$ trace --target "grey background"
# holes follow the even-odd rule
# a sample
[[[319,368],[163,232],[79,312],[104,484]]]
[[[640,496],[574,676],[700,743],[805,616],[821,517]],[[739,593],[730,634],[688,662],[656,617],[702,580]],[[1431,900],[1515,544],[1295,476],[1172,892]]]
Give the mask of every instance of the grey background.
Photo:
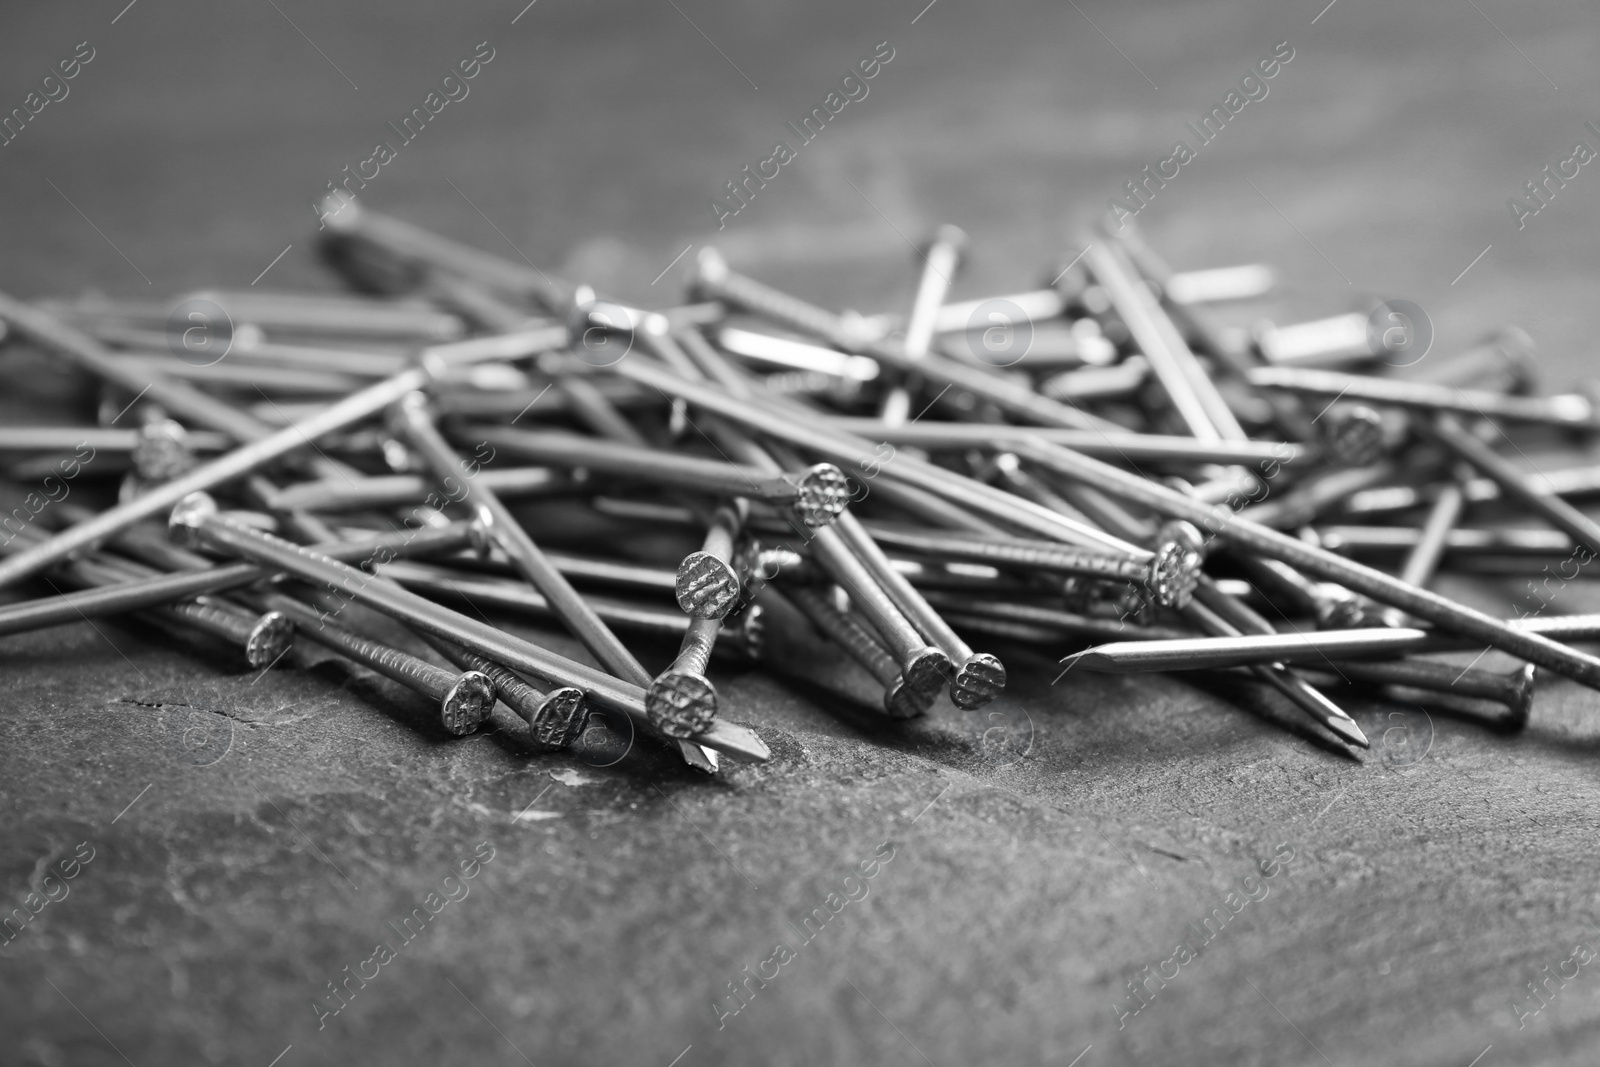
[[[1595,695],[1547,679],[1527,732],[1508,739],[1476,722],[1352,702],[1375,750],[1358,762],[1314,744],[1278,706],[1169,678],[1073,678],[1053,688],[1048,658],[1004,649],[1016,683],[999,722],[950,709],[906,730],[885,728],[804,687],[756,673],[717,676],[727,704],[770,742],[774,761],[706,782],[657,762],[599,771],[567,757],[529,757],[503,732],[451,743],[419,727],[423,711],[386,687],[328,670],[249,674],[107,622],[1,640],[0,891],[16,907],[49,864],[89,840],[97,856],[0,957],[0,1060],[47,1064],[446,1062],[667,1064],[762,1063],[1417,1063],[1591,1062],[1600,988],[1587,967],[1520,1031],[1510,1003],[1595,929]],[[675,300],[684,264],[649,284],[685,246],[715,241],[737,266],[828,305],[897,310],[909,299],[912,242],[943,220],[968,229],[975,253],[958,298],[1032,288],[1074,244],[1075,227],[1284,39],[1296,58],[1139,218],[1149,240],[1180,268],[1265,259],[1287,279],[1273,315],[1281,321],[1344,310],[1363,294],[1412,299],[1429,311],[1442,353],[1507,320],[1531,330],[1557,387],[1590,372],[1598,179],[1586,169],[1519,233],[1504,201],[1600,120],[1600,17],[1580,4],[1494,2],[1098,5],[585,3],[481,4],[135,3],[8,6],[0,39],[0,106],[10,109],[85,38],[98,55],[0,156],[0,288],[28,298],[85,291],[164,300],[191,286],[245,287],[289,244],[261,286],[322,289],[310,202],[482,40],[497,58],[367,190],[372,206],[644,303]],[[719,235],[706,202],[884,39],[897,55],[818,140]],[[310,1003],[483,840],[497,851],[471,890],[319,1032]],[[1296,859],[1123,1030],[1109,1006],[1281,842]],[[721,1032],[709,1005],[886,840],[895,859]],[[20,383],[16,353],[0,357],[13,420],[60,421],[72,389],[45,374]],[[204,724],[222,755],[199,766],[174,739]],[[1445,589],[1504,611],[1514,586]],[[1555,610],[1596,606],[1574,585]]]

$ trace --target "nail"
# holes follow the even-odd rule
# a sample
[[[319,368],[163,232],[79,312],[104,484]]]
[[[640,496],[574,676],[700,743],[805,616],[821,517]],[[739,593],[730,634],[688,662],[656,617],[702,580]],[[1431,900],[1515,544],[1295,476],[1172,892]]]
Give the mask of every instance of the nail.
[[[1027,321],[1040,322],[1061,317],[1066,307],[1063,297],[1055,289],[1042,289],[968,301],[944,303],[938,310],[934,324],[935,332],[940,334],[965,333],[971,329],[973,316],[989,304],[1004,302],[1015,306]]]
[[[842,543],[864,566],[874,584],[884,592],[922,638],[939,649],[955,667],[949,685],[952,702],[964,710],[979,708],[993,701],[1005,687],[1006,669],[994,655],[974,652],[893,565],[851,512],[845,512],[836,527]],[[825,567],[829,566],[828,549],[818,556]],[[853,601],[857,600],[853,586],[845,586]],[[907,679],[916,687],[916,680],[908,674]],[[863,610],[871,618],[870,609],[863,604]],[[839,580],[839,571],[834,569],[835,580]]]
[[[701,549],[685,557],[675,575],[675,595],[680,608],[688,615],[698,618],[720,619],[741,599],[739,576],[732,564],[735,538],[743,524],[740,514],[732,508],[722,506],[714,515]]]
[[[816,559],[834,581],[844,588],[852,603],[867,618],[892,653],[906,681],[915,691],[925,694],[938,693],[951,673],[951,660],[947,653],[930,645],[906,617],[894,600],[878,583],[872,572],[853,552],[835,527],[818,529],[811,545]]]
[[[478,522],[520,575],[543,594],[560,622],[612,673],[632,685],[648,689],[653,680],[638,661],[537,546],[490,487],[473,481],[473,473],[441,436],[428,410],[426,395],[416,391],[402,398],[391,410],[391,427],[419,451],[439,482],[454,496],[453,486],[461,486],[460,503],[475,510]],[[686,734],[705,731],[700,720],[687,721],[670,717],[656,719],[657,714],[671,714],[671,705],[658,702],[653,710],[647,701],[647,711],[659,732],[675,741],[681,756],[693,767],[711,774],[717,770],[717,756],[685,740]]]
[[[410,590],[436,598],[460,598],[477,605],[529,615],[545,622],[556,618],[546,599],[521,581],[485,577],[438,566],[397,562],[383,565],[379,572]],[[609,626],[646,636],[682,640],[691,619],[681,612],[634,602],[594,596],[587,598],[590,605]],[[764,638],[764,622],[758,605],[752,605],[723,617],[717,648],[729,647],[747,659],[759,660]],[[661,572],[670,578],[672,572]]]
[[[1595,554],[1600,554],[1600,525],[1572,505],[1550,491],[1538,474],[1522,471],[1497,453],[1486,443],[1466,430],[1451,416],[1439,416],[1423,430],[1433,439],[1442,444],[1458,457],[1494,481],[1506,497],[1517,501],[1571,537],[1575,543]]]
[[[1294,528],[1309,524],[1324,512],[1331,510],[1356,493],[1396,477],[1397,469],[1392,463],[1384,462],[1369,467],[1346,469],[1332,469],[1312,474],[1276,499],[1267,499],[1260,503],[1249,505],[1238,513],[1252,523],[1277,529]]]
[[[1371,744],[1353,719],[1337,705],[1299,675],[1280,662],[1251,665],[1248,669],[1258,680],[1271,686],[1307,715],[1346,742],[1365,748]],[[1271,627],[1243,605],[1217,593],[1214,587],[1203,581],[1198,591],[1206,602],[1195,601],[1184,609],[1185,618],[1205,632],[1226,637],[1240,636],[1242,632],[1270,632]]]
[[[765,436],[780,438],[807,451],[820,453],[842,467],[855,464],[861,457],[874,455],[872,442],[819,422],[803,423],[794,412],[753,398],[737,398],[719,390],[685,380],[643,361],[623,361],[614,368],[618,373],[672,395],[684,396],[690,403]],[[1074,521],[975,480],[902,453],[884,467],[884,475],[952,501],[985,517],[1054,539],[1082,545],[1098,545],[1142,555],[1146,551],[1098,528]]]
[[[819,590],[802,586],[786,588],[785,594],[825,637],[829,638],[866,669],[884,689],[883,709],[891,718],[908,719],[925,714],[936,695],[918,691],[906,683],[899,665],[873,634],[870,628],[853,616],[836,610]]]
[[[1037,387],[1041,395],[1066,403],[1126,398],[1136,393],[1144,387],[1150,376],[1150,368],[1147,358],[1136,353],[1111,366],[1099,366],[1063,372],[1040,381]]]
[[[365,637],[323,616],[320,612],[281,592],[258,596],[258,601],[291,618],[295,629],[308,638],[438,703],[441,724],[447,732],[460,737],[474,732],[493,707],[496,692],[494,684],[484,673],[473,670],[454,674],[403,651]]]
[[[1376,351],[1369,337],[1369,315],[1353,312],[1330,317],[1282,326],[1263,321],[1257,324],[1252,331],[1255,349],[1267,363],[1276,367],[1322,367],[1369,361],[1387,353]]]
[[[939,227],[923,256],[924,263],[910,315],[907,321],[901,347],[905,359],[913,363],[921,361],[929,352],[939,312],[961,260],[967,241],[966,235],[957,227],[946,225]],[[888,426],[904,424],[910,414],[911,387],[921,382],[913,373],[903,383],[892,386],[885,395],[880,408],[880,420]]]
[[[563,749],[573,745],[583,733],[587,717],[587,705],[581,690],[568,686],[557,686],[544,693],[510,670],[464,647],[437,637],[428,641],[432,647],[461,670],[478,672],[489,679],[497,697],[528,723],[533,741],[542,748]]]
[[[277,507],[294,510],[321,511],[355,511],[421,503],[436,489],[435,479],[422,475],[398,474],[367,476],[352,483],[343,479],[319,479],[287,487],[278,494],[274,502]],[[482,469],[476,477],[500,496],[514,498],[556,494],[572,488],[573,482],[565,474],[541,467]]]
[[[1204,560],[1191,541],[1167,530],[1154,553],[1145,559],[1080,550],[1050,542],[1021,540],[987,541],[942,534],[916,533],[877,524],[868,527],[873,538],[882,544],[937,558],[987,564],[1006,569],[1135,582],[1145,589],[1153,601],[1164,607],[1180,608],[1190,600]]]
[[[1445,553],[1450,533],[1459,520],[1464,510],[1465,496],[1462,484],[1468,471],[1458,472],[1458,478],[1441,486],[1416,543],[1410,550],[1399,572],[1401,580],[1420,587],[1428,586],[1434,576]],[[1384,623],[1393,626],[1406,625],[1408,621],[1404,613],[1390,607],[1383,614]]]
[[[1458,527],[1445,532],[1442,546],[1447,555],[1467,558],[1486,555],[1541,557],[1564,557],[1573,551],[1572,539],[1561,531],[1541,529],[1479,529]],[[1376,554],[1406,553],[1414,549],[1422,540],[1423,530],[1411,527],[1331,525],[1313,528],[1308,538],[1320,547],[1343,554],[1367,553]]]
[[[1095,240],[1088,248],[1082,262],[1105,291],[1184,425],[1197,440],[1205,441],[1247,439],[1243,429],[1175,325],[1129,261],[1126,252],[1113,240]]]
[[[1378,462],[1387,449],[1386,428],[1381,414],[1372,408],[1361,404],[1336,404],[1323,412],[1316,423],[1323,450],[1331,462],[1343,466],[1364,467]]]
[[[1257,299],[1271,293],[1276,284],[1276,273],[1270,266],[1263,264],[1245,264],[1234,266],[1177,272],[1173,272],[1160,281],[1163,295],[1177,304],[1190,305],[1233,302]]]
[[[819,463],[799,473],[774,476],[736,464],[569,434],[475,425],[463,431],[509,453],[536,462],[636,478],[729,497],[743,497],[789,508],[809,527],[833,522],[848,503],[851,491],[843,473],[831,463]]]
[[[1293,568],[1277,560],[1241,555],[1234,557],[1235,562],[1243,568],[1257,591],[1275,604],[1280,596],[1292,613],[1311,615],[1320,629],[1347,629],[1368,625],[1373,621],[1359,599],[1342,589],[1331,590],[1308,579]]]
[[[1417,628],[1373,628],[1356,630],[1280,633],[1234,637],[1155,636],[1152,630],[1128,626],[1109,642],[1066,657],[1084,669],[1114,673],[1199,669],[1222,669],[1276,661],[1309,665],[1356,658],[1396,656],[1416,652],[1469,651],[1482,648],[1482,643],[1458,635]],[[1535,616],[1504,621],[1513,629],[1565,642],[1600,641],[1600,614],[1566,616]]]
[[[679,653],[668,669],[653,679],[647,688],[645,701],[647,710],[660,729],[669,736],[686,739],[709,728],[717,711],[717,693],[705,673],[720,627],[720,620],[713,618],[691,617]]]
[[[142,396],[184,419],[243,441],[252,441],[270,436],[269,427],[185,383],[160,374],[150,373],[150,368],[136,369],[91,337],[47,312],[0,292],[0,317],[13,331],[45,349],[62,355],[87,373],[127,391],[130,396]]]
[[[1176,492],[1083,455],[1040,443],[1029,445],[1029,457],[1068,477],[1072,477],[1173,518],[1183,519],[1247,551],[1276,558],[1311,576],[1334,582],[1448,629],[1471,636],[1594,688],[1600,688],[1600,659],[1571,649],[1536,634],[1515,630],[1501,621],[1373,569],[1296,540],[1223,509],[1197,503]]]
[[[437,429],[427,410],[427,398],[419,392],[410,392],[391,409],[391,428],[421,455],[439,481],[456,496],[459,487],[459,504],[472,509],[496,546],[505,553],[521,576],[541,592],[564,624],[606,668],[622,680],[641,688],[648,686],[651,677],[529,537],[492,490],[479,483]]]
[[[1506,706],[1512,723],[1519,728],[1529,721],[1535,690],[1535,667],[1531,663],[1503,673],[1472,668],[1464,669],[1450,664],[1424,660],[1404,660],[1376,662],[1337,660],[1332,662],[1331,670],[1351,680],[1386,685],[1398,685],[1491,700]]]
[[[550,278],[542,270],[483,252],[432,233],[401,220],[369,210],[353,199],[326,203],[328,210],[322,213],[331,232],[326,240],[338,263],[355,254],[397,261],[403,269],[430,271],[440,270],[463,277],[494,290],[533,298],[550,310],[563,311],[570,300],[571,285]]]
[[[1448,386],[1300,368],[1265,367],[1252,370],[1246,375],[1251,384],[1264,388],[1277,388],[1316,396],[1339,397],[1430,412],[1448,412],[1473,417],[1559,426],[1590,431],[1600,426],[1592,400],[1576,393],[1542,397],[1520,397],[1482,390],[1469,390]]]
[[[164,513],[189,494],[215,487],[253,471],[271,461],[311,444],[321,437],[380,412],[397,398],[427,383],[429,374],[417,368],[379,382],[265,437],[245,445],[69,529],[38,546],[0,562],[0,589],[37,572],[70,555],[94,546],[140,520]],[[511,357],[527,344],[526,337],[476,339],[432,348],[426,354],[448,364]],[[16,302],[0,293],[0,318]],[[31,319],[32,312],[18,304]]]
[[[145,602],[143,615],[170,632],[173,624],[180,624],[175,635],[182,641],[189,636],[184,626],[209,635],[242,652],[251,668],[259,669],[275,661],[292,642],[293,630],[288,619],[278,612],[252,613],[222,600],[203,596]],[[70,583],[114,594],[123,591],[126,586],[162,577],[159,571],[136,562],[100,554],[71,562],[62,573]],[[15,536],[23,545],[38,544],[45,535],[25,527]],[[83,618],[73,608],[80,606],[74,601],[70,606],[62,602],[66,598],[53,598],[61,608],[72,611],[72,618]],[[29,605],[51,604],[49,600],[7,606],[26,613]],[[15,546],[0,546],[0,551],[16,552]],[[36,628],[46,622],[7,631]]]
[[[172,512],[171,531],[180,542],[197,542],[240,556],[267,567],[292,573],[318,587],[328,588],[427,632],[451,640],[512,669],[529,672],[558,685],[570,685],[583,691],[587,699],[603,707],[626,714],[643,727],[653,727],[644,706],[644,689],[573,661],[387,583],[375,582],[362,572],[305,548],[226,520],[206,494],[195,494]],[[745,762],[762,762],[770,756],[765,744],[750,730],[718,719],[707,732],[697,736],[694,741]]]
[[[740,328],[724,326],[717,331],[717,344],[723,349],[740,357],[788,369],[825,375],[843,382],[860,384],[876,380],[882,371],[877,361],[867,357],[842,353],[833,349],[772,336]]]
[[[929,383],[966,391],[991,402],[1007,412],[1044,425],[1083,429],[1121,429],[1113,423],[1038,395],[1031,388],[933,352],[918,360],[908,359],[899,344],[864,339],[857,331],[849,330],[838,316],[729,270],[719,253],[708,247],[699,252],[694,287],[701,293],[808,334],[822,338],[847,353],[867,355],[904,373],[916,371]]]
[[[1473,388],[1514,395],[1532,395],[1536,392],[1539,378],[1535,344],[1527,332],[1516,326],[1504,326],[1491,332],[1470,349],[1446,359],[1430,361],[1419,367],[1415,378],[1432,384],[1465,388]]]

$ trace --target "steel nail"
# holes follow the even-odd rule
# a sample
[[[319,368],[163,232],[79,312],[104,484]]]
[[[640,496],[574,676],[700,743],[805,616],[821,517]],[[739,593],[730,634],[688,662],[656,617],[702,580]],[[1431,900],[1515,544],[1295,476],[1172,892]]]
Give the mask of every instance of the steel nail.
[[[952,702],[966,711],[991,703],[1004,688],[1007,674],[1002,663],[991,654],[974,652],[893,565],[853,514],[847,512],[841,516],[836,528],[844,545],[865,567],[871,577],[921,636],[945,654],[954,667],[950,688]],[[854,587],[846,587],[855,601]],[[826,555],[820,557],[826,566]]]
[[[907,684],[898,663],[880,643],[868,626],[853,615],[836,610],[818,589],[796,586],[786,589],[786,595],[817,628],[866,669],[884,689],[883,709],[891,718],[908,719],[925,714],[932,702],[932,696]]]
[[[372,581],[363,573],[309,549],[223,519],[210,498],[197,492],[172,511],[171,530],[180,541],[200,542],[274,569],[288,571],[320,587],[326,587],[431,634],[450,639],[512,669],[529,672],[554,683],[581,689],[589,700],[630,717],[643,726],[655,728],[644,706],[644,689],[558,655],[388,583]],[[705,733],[695,736],[694,742],[747,762],[762,762],[770,756],[767,748],[751,730],[717,719]]]
[[[531,461],[639,478],[701,492],[759,500],[791,508],[808,527],[833,522],[849,501],[850,489],[842,471],[831,463],[819,463],[797,474],[772,475],[732,463],[564,433],[520,430],[508,427],[472,426],[464,432],[493,446]]]
[[[1040,443],[1029,445],[1030,459],[1041,462],[1065,476],[1075,478],[1173,518],[1183,519],[1238,546],[1242,550],[1277,558],[1309,575],[1332,581],[1438,625],[1468,635],[1594,688],[1600,688],[1600,660],[1533,633],[1512,629],[1502,621],[1368,567],[1291,538],[1234,513],[1195,502],[1181,494],[1081,454]]]
[[[980,368],[973,367],[931,351],[920,360],[909,360],[899,345],[871,338],[849,328],[840,317],[730,270],[718,252],[708,247],[698,253],[695,286],[699,292],[811,335],[821,337],[845,352],[870,356],[903,372],[917,372],[928,382],[968,392],[994,403],[1006,412],[1043,425],[1083,429],[1121,429],[1116,424],[1036,394],[1032,389]]]
[[[1247,380],[1258,387],[1283,389],[1317,396],[1338,397],[1431,412],[1448,412],[1460,415],[1557,426],[1585,430],[1600,428],[1593,401],[1577,393],[1543,397],[1520,397],[1482,390],[1470,390],[1424,382],[1406,381],[1299,368],[1265,367],[1248,371]]]
[[[547,687],[549,692],[543,692],[514,672],[468,649],[436,636],[428,641],[435,650],[461,670],[478,672],[490,679],[497,697],[528,723],[533,741],[542,748],[559,749],[570,747],[583,733],[587,715],[587,706],[582,690],[568,686]]]
[[[927,356],[933,337],[940,307],[944,301],[961,260],[967,241],[966,235],[955,226],[940,226],[922,257],[924,264],[901,345],[904,358],[914,364]],[[880,421],[889,426],[904,424],[910,415],[911,389],[920,379],[913,373],[904,382],[891,386],[880,405]]]
[[[1423,429],[1427,434],[1497,484],[1504,495],[1519,502],[1573,538],[1574,542],[1594,554],[1600,554],[1600,525],[1566,501],[1552,493],[1535,472],[1531,475],[1519,469],[1497,453],[1486,443],[1466,430],[1453,417],[1441,415]]]

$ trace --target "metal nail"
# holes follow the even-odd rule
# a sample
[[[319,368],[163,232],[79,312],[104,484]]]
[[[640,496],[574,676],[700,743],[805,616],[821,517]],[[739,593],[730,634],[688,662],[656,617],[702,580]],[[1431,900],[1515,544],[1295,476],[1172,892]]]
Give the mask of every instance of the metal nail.
[[[569,434],[475,425],[463,432],[522,458],[564,467],[628,476],[718,495],[759,500],[791,508],[808,527],[833,522],[849,501],[850,489],[843,473],[831,463],[816,464],[799,473],[774,476],[726,462]]]
[[[1451,412],[1461,415],[1589,430],[1600,428],[1592,400],[1576,393],[1544,397],[1520,397],[1482,390],[1468,390],[1447,386],[1299,368],[1265,367],[1252,370],[1246,375],[1251,384],[1264,388],[1284,389],[1315,396],[1338,397],[1431,412]]]
[[[980,368],[972,367],[932,351],[917,362],[907,359],[902,348],[891,342],[871,340],[850,329],[839,317],[730,270],[715,249],[703,248],[698,255],[695,287],[706,296],[718,299],[811,335],[821,337],[846,352],[870,356],[903,372],[917,372],[929,383],[966,391],[995,404],[1006,412],[1043,425],[1082,429],[1120,429],[1114,423],[1038,395],[1030,388]]]
[[[1428,435],[1497,484],[1504,495],[1519,502],[1573,538],[1574,542],[1595,554],[1600,554],[1600,525],[1566,501],[1549,491],[1537,474],[1521,471],[1480,439],[1467,431],[1453,417],[1441,415],[1423,429]]]
[[[251,472],[273,460],[315,442],[319,438],[376,414],[400,397],[425,385],[431,375],[417,368],[375,384],[260,439],[243,446],[64,531],[44,543],[0,562],[0,589],[41,570],[58,561],[97,544],[138,521],[164,513],[190,493],[210,489]],[[491,359],[504,359],[523,354],[529,343],[528,336],[480,338],[433,347],[423,355],[447,366]],[[5,308],[15,305],[31,316],[26,308],[0,293],[0,317],[5,317]]]
[[[1005,687],[1006,670],[997,658],[987,653],[976,653],[927,602],[905,577],[896,570],[873,539],[851,512],[845,512],[836,527],[844,544],[864,565],[871,577],[921,636],[945,654],[955,667],[949,685],[952,702],[964,710],[974,709],[992,702]],[[854,588],[847,586],[847,592],[856,600]],[[827,566],[827,555],[818,557]]]
[[[967,241],[966,235],[957,227],[946,225],[939,227],[923,256],[923,268],[901,345],[905,359],[913,363],[920,362],[929,352],[939,312],[961,260]],[[903,383],[892,386],[881,401],[880,419],[886,426],[905,424],[910,414],[911,387],[920,380],[914,374]]]
[[[1078,453],[1041,443],[1029,445],[1029,458],[1051,467],[1063,476],[1075,478],[1173,518],[1182,519],[1247,551],[1276,558],[1309,575],[1329,580],[1438,625],[1468,635],[1594,688],[1600,688],[1600,660],[1538,635],[1513,629],[1499,620],[1365,566],[1294,539],[1228,511],[1195,502],[1181,494]]]
[[[739,576],[732,563],[735,539],[743,524],[741,515],[734,508],[722,507],[715,513],[701,549],[687,555],[680,564],[675,575],[675,595],[680,608],[687,614],[697,618],[720,619],[738,603],[741,595]]]
[[[852,603],[871,623],[894,656],[907,683],[919,693],[937,693],[951,674],[951,660],[946,652],[932,646],[905,616],[893,598],[881,587],[871,571],[853,552],[835,527],[819,528],[811,544],[814,555],[830,576],[844,588]]]
[[[588,699],[605,708],[629,715],[637,724],[655,729],[644,705],[644,689],[551,652],[385,582],[373,582],[365,574],[311,550],[226,520],[206,494],[194,494],[172,511],[172,534],[181,542],[199,542],[274,569],[287,571],[320,587],[326,587],[431,634],[444,637],[515,670],[529,672],[554,683],[582,689]],[[769,757],[768,749],[751,730],[717,719],[709,729],[692,740],[742,761],[761,762]]]
[[[466,648],[441,638],[432,638],[428,644],[461,670],[478,672],[489,679],[497,697],[528,723],[531,737],[538,746],[549,749],[564,749],[575,743],[583,733],[587,718],[587,706],[582,690],[568,686],[547,687],[549,692],[542,692],[532,684],[507,668]]]
[[[1126,252],[1113,240],[1094,240],[1084,253],[1084,264],[1111,299],[1111,303],[1160,382],[1179,417],[1194,437],[1204,442],[1247,438],[1233,413],[1174,324],[1128,260]]]
[[[884,689],[883,709],[891,718],[908,719],[924,715],[932,703],[932,696],[907,684],[898,663],[880,643],[869,627],[853,615],[836,610],[819,590],[796,585],[786,590],[786,595],[816,627],[866,669]]]
[[[447,732],[460,737],[472,733],[488,715],[495,701],[495,686],[488,676],[474,669],[456,675],[408,653],[361,635],[325,617],[322,613],[283,593],[267,593],[254,597],[258,602],[292,618],[295,629],[306,637],[437,702],[439,706],[441,724]]]
[[[1518,727],[1526,724],[1530,718],[1535,690],[1535,666],[1528,663],[1507,672],[1496,672],[1426,660],[1366,661],[1335,660],[1328,666],[1331,671],[1349,680],[1386,685],[1397,685],[1490,700],[1505,705],[1510,713],[1510,722]]]

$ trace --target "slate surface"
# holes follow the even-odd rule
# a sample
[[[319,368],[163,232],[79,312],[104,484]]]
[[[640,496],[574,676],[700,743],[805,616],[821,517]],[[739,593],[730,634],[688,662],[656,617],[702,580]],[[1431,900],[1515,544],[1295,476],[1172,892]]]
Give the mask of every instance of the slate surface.
[[[714,1063],[1592,1063],[1600,988],[1575,946],[1600,946],[1595,920],[1596,696],[1546,678],[1528,731],[1510,739],[1475,721],[1352,701],[1375,750],[1359,761],[1317,745],[1282,707],[1173,678],[1074,677],[1054,686],[1047,656],[1003,649],[1016,681],[997,718],[950,709],[906,729],[885,728],[809,688],[753,672],[718,674],[728,704],[773,746],[772,763],[707,781],[645,758],[608,769],[522,752],[509,729],[453,743],[426,728],[426,709],[383,684],[326,667],[249,673],[128,624],[102,622],[2,640],[0,893],[10,909],[63,864],[76,875],[0,955],[0,1062],[45,1064]],[[1285,39],[1295,59],[1139,216],[1150,240],[1181,267],[1266,259],[1288,283],[1272,313],[1282,321],[1345,309],[1362,292],[1413,299],[1430,311],[1442,353],[1507,320],[1538,337],[1554,385],[1590,373],[1599,202],[1586,168],[1518,231],[1505,200],[1600,120],[1594,13],[1573,4],[1306,4],[976,5],[578,4],[211,4],[148,1],[6,11],[0,101],[9,110],[85,38],[96,56],[0,155],[1,288],[27,297],[85,290],[158,298],[202,284],[245,287],[288,245],[261,285],[320,289],[309,202],[483,40],[496,57],[366,191],[375,206],[640,301],[664,302],[682,281],[681,249],[715,239],[735,263],[829,305],[902,308],[911,290],[908,241],[949,220],[976,239],[961,297],[1031,288],[1092,212]],[[718,235],[708,201],[885,39],[895,57],[827,130]],[[0,356],[9,419],[50,422],[82,403],[74,381],[12,351]],[[377,975],[320,1028],[317,1001],[346,969]],[[772,968],[739,1013],[717,1019],[730,983]],[[1516,584],[1446,589],[1506,611]],[[1136,1015],[1125,984],[1148,966],[1153,1000]],[[445,882],[475,851],[487,857],[469,882]],[[1574,584],[1551,610],[1597,606]]]

